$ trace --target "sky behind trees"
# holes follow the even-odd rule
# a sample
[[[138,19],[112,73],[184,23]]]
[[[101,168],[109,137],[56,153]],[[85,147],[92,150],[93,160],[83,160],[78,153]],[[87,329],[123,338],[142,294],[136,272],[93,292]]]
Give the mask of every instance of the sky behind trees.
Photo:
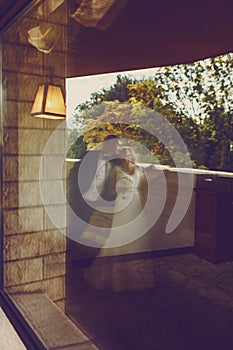
[[[161,143],[139,129],[138,125],[154,125],[156,117],[152,116],[154,112],[160,114],[170,122],[180,134],[190,153],[195,167],[202,167],[215,170],[224,170],[233,171],[233,53],[187,64],[131,71],[68,79],[67,84],[68,125],[70,129],[68,138],[70,143],[81,129],[85,130],[86,125],[93,127],[92,131],[85,135],[83,139],[90,148],[102,140],[104,133],[115,132],[122,136],[139,140],[155,155],[159,157],[162,164],[172,164],[169,153]],[[130,128],[120,125],[121,113],[125,113],[134,127]],[[120,110],[116,102],[126,103],[131,106]],[[149,109],[145,115],[144,111],[139,106]],[[101,125],[106,122],[107,127],[103,129]],[[100,136],[99,130],[103,131]]]

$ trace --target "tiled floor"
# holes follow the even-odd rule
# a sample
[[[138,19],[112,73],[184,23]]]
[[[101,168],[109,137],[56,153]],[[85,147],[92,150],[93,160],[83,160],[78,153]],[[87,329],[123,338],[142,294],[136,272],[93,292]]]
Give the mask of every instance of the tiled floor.
[[[95,259],[89,268],[80,268],[79,264],[73,265],[72,272],[68,278],[68,296],[67,309],[70,315],[77,323],[94,341],[100,349],[109,350],[161,350],[165,349],[194,350],[220,349],[233,350],[233,262],[228,262],[217,264],[210,263],[192,254],[179,255],[121,262],[97,262]]]

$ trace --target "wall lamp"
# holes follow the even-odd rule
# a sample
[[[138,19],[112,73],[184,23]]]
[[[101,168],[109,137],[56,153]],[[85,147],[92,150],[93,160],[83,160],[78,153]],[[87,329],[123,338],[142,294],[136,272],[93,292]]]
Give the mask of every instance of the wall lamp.
[[[47,84],[43,84],[38,87],[37,93],[31,111],[31,115],[38,118],[57,119],[66,119],[66,109],[63,96],[62,89],[61,85]]]

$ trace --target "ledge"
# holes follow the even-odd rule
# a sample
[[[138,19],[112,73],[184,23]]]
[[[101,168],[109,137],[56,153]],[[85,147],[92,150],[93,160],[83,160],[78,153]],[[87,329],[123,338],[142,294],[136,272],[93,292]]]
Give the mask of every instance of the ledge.
[[[45,294],[37,293],[31,293],[29,294],[16,294],[11,296],[25,319],[29,323],[40,340],[48,350],[57,350],[55,349],[64,350],[99,350],[86,336],[82,331],[77,328],[74,324]]]

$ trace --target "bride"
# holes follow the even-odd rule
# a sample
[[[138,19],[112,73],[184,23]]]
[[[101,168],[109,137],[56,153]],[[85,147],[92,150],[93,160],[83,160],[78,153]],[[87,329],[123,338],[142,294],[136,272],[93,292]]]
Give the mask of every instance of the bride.
[[[115,247],[127,244],[134,241],[141,236],[145,232],[146,224],[143,209],[146,200],[147,192],[147,183],[145,175],[141,167],[136,164],[136,155],[130,147],[122,147],[119,156],[119,163],[111,168],[108,179],[107,190],[110,195],[116,196],[113,215],[111,230],[106,243],[105,246],[111,247]]]
[[[112,225],[108,236],[103,248],[110,247],[120,247],[134,241],[143,235],[146,231],[146,221],[143,209],[147,199],[148,190],[146,177],[141,167],[136,164],[136,156],[130,147],[122,147],[119,156],[119,161],[110,170],[108,179],[107,188],[109,195],[116,195],[115,204],[113,211]],[[116,261],[112,263],[98,263],[95,260],[92,265],[84,271],[84,279],[93,287],[99,289],[109,289],[115,292],[121,292],[125,290],[144,290],[153,286],[154,280],[154,275],[152,270],[144,263],[141,271],[135,261]]]

